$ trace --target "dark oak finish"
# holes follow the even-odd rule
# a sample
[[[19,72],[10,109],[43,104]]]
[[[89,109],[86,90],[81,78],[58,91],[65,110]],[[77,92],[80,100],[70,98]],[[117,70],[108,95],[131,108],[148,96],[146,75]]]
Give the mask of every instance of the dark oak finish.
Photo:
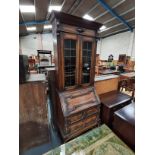
[[[91,128],[95,126],[99,125],[100,121],[99,117],[100,111],[100,102],[98,97],[95,92],[94,87],[87,87],[89,88],[84,88],[86,89],[81,88],[73,90],[61,92],[58,93],[57,100],[57,116],[58,126],[60,130],[62,136],[65,141],[67,141],[76,135],[77,131],[78,133],[80,132],[81,133],[87,130],[91,127]]]
[[[25,83],[27,78],[28,78],[28,70],[29,66],[28,61],[28,56],[26,55],[19,55],[19,82],[20,84]]]
[[[97,125],[99,125],[100,121],[99,117],[100,109],[100,102],[95,90],[93,86],[94,85],[95,67],[95,60],[97,31],[101,24],[84,20],[84,19],[70,15],[60,12],[53,12],[50,19],[52,23],[53,27],[52,33],[53,33],[55,63],[56,67],[55,74],[55,91],[52,90],[51,94],[54,105],[55,117],[56,122],[63,139],[67,141],[81,134],[87,130]],[[52,91],[54,94],[53,96]]]
[[[39,79],[39,74],[37,74],[37,82],[36,79],[35,81],[36,77],[35,75],[30,76],[30,79],[28,79],[27,83],[21,84],[19,86],[19,119],[19,125],[20,139],[19,137],[20,143],[20,152],[22,152],[35,146],[36,146],[40,145],[44,143],[48,143],[50,139],[49,138],[48,122],[47,113],[47,103],[46,92],[45,75],[43,78],[42,74],[40,78]]]
[[[53,12],[51,19],[53,27],[53,31],[54,43],[54,52],[56,68],[56,79],[58,79],[57,87],[59,91],[60,90],[72,89],[76,88],[81,85],[84,86],[93,85],[94,81],[95,67],[95,62],[96,44],[97,30],[101,25],[97,23],[84,20],[85,19],[74,17],[74,18],[70,15],[63,13]],[[72,79],[74,75],[75,76],[74,81],[75,79],[74,84],[69,87],[71,88],[65,86],[65,79],[68,75],[65,73],[70,71],[73,74]],[[85,84],[82,83],[82,77],[84,74],[86,79],[88,74],[90,75],[88,82]],[[82,73],[82,70],[84,70],[84,64],[89,66],[89,73],[85,72],[86,73]],[[69,42],[70,41],[71,46],[67,46],[67,41]],[[71,61],[70,65],[67,65],[67,61]],[[87,44],[90,44],[91,46],[89,49]],[[88,32],[91,32],[90,35],[87,35]],[[68,53],[70,49],[71,53]],[[64,23],[65,25],[65,31],[64,28]],[[84,47],[87,46],[87,49]],[[75,73],[72,71],[75,70]],[[67,25],[70,24],[72,25]],[[87,33],[84,32],[86,31]],[[71,67],[72,64],[72,69]]]
[[[61,12],[52,11],[54,12],[51,14],[50,21],[52,22],[56,19],[58,19],[60,23],[66,24],[69,25],[76,26],[81,28],[84,28],[92,30],[98,30],[102,25],[102,24],[94,22],[87,20],[84,19],[76,16],[76,17],[72,15]],[[82,29],[81,32],[83,32],[82,30],[84,29]]]
[[[130,104],[119,110],[114,113],[113,129],[120,138],[134,150],[135,148],[135,104],[133,103],[131,104]]]
[[[55,108],[56,104],[56,81],[55,77],[56,79],[55,73],[56,75],[56,71],[55,68],[51,68],[51,69],[47,71],[47,75],[49,90],[49,95],[50,99],[52,102],[50,106],[51,106],[52,109],[53,107],[53,111],[51,111],[51,113],[53,116],[53,118],[56,118],[56,106]],[[56,119],[53,119],[53,122],[56,126]]]
[[[124,87],[125,89],[125,91],[131,91],[132,92],[132,96],[134,100],[135,98],[135,72],[130,72],[128,73],[124,73],[120,75],[120,78],[118,86],[118,90],[122,91],[123,89]]]
[[[119,57],[118,63],[126,64],[127,57],[126,54],[120,54]]]
[[[113,119],[114,112],[129,104],[130,102],[131,104],[131,98],[130,96],[117,91],[113,91],[111,92],[110,92],[103,94],[99,96],[101,101],[101,117],[102,123],[105,123],[111,127]]]

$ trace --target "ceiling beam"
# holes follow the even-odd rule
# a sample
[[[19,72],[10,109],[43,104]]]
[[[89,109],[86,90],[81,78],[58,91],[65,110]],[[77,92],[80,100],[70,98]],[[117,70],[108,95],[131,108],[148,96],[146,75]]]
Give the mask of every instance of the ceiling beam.
[[[69,10],[68,13],[70,14],[74,14],[78,8],[82,0],[75,0],[73,4]]]
[[[106,30],[109,30],[118,26],[123,25],[123,23],[118,23],[120,24],[116,24],[110,27],[106,27],[108,28],[103,31],[99,33],[106,32]],[[135,18],[130,18],[132,19],[128,19],[127,22],[129,22],[135,20]]]
[[[95,5],[86,13],[84,14],[89,14],[91,12],[97,7],[99,6],[99,3],[98,3]]]
[[[132,8],[120,14],[119,16],[122,16],[127,14],[135,9],[135,7]],[[104,22],[103,24],[106,24],[114,20],[115,19],[117,18],[114,18],[116,17],[112,18]]]
[[[124,0],[123,0],[119,2],[112,7],[112,9],[116,8],[117,7],[126,1]],[[95,18],[95,20],[96,20],[101,17],[107,14],[109,12],[107,11],[104,12],[100,14],[100,15]],[[98,2],[98,4],[99,4],[99,3]]]
[[[50,22],[46,20],[44,21],[36,21],[26,22],[22,22],[18,24],[20,25],[24,25],[28,26],[35,25],[48,24]]]
[[[104,9],[106,9],[109,13],[115,17],[125,25],[127,26],[130,31],[132,31],[132,27],[120,16],[113,10],[112,10],[108,4],[103,0],[97,0],[101,5]]]
[[[115,31],[106,35],[102,37],[99,38],[102,39],[103,39],[117,34],[129,31],[130,30],[126,28],[124,29],[120,29],[122,30]],[[134,29],[136,27],[131,27]]]
[[[19,10],[23,21],[22,24],[23,22],[22,26],[24,26],[26,35],[27,33],[27,24],[26,26],[25,22],[22,12]],[[20,24],[19,25],[20,27]]]

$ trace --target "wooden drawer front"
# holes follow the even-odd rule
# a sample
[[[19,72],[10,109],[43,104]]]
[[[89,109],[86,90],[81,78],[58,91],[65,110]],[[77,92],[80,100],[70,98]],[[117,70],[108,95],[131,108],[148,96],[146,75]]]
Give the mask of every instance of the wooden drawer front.
[[[98,115],[94,115],[94,116],[88,118],[84,121],[85,127],[86,127],[90,126],[96,122],[97,124],[98,120]]]
[[[100,112],[100,107],[93,107],[85,111],[85,115],[86,117]]]
[[[82,35],[93,36],[95,36],[96,35],[94,30],[87,29],[83,28],[79,28],[75,26],[65,25],[66,24],[62,25],[60,29],[63,31],[73,33],[79,33],[78,30],[79,29],[80,29],[84,32],[81,32]]]
[[[96,114],[99,114],[100,112],[100,106],[96,107],[93,107],[89,109],[75,115],[72,115],[66,119],[66,125],[70,125],[77,122],[82,120],[88,117],[89,116]]]
[[[68,128],[68,133],[70,134],[78,131],[79,130],[83,129],[84,128],[84,124],[83,121],[80,121],[80,122],[73,124],[75,125],[70,125]]]
[[[81,121],[67,127],[66,128],[66,134],[71,134],[75,133],[80,130],[83,130],[83,128],[90,126],[96,122],[96,125],[98,123],[99,115],[94,115]]]
[[[83,119],[84,117],[84,113],[80,112],[82,113],[75,114],[77,115],[73,115],[69,117],[68,116],[66,123],[69,125]]]

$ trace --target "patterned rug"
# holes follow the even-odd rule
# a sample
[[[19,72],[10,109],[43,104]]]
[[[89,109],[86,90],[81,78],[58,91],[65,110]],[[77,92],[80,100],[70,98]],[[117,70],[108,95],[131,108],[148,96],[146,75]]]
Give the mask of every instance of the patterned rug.
[[[45,155],[134,155],[134,152],[121,140],[105,125],[101,125],[103,126],[96,128],[91,131],[87,132],[87,133],[76,138],[65,144],[64,144],[59,147],[44,154]]]

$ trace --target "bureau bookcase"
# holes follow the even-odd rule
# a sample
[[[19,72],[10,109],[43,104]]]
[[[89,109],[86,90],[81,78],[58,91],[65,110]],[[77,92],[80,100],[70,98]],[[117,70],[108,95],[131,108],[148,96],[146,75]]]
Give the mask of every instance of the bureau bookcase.
[[[96,47],[97,39],[97,31],[101,25],[95,22],[87,21],[81,18],[70,15],[60,12],[53,12],[50,17],[50,21],[52,24],[52,28],[54,52],[56,66],[55,77],[56,81],[55,82],[56,86],[55,90],[56,98],[54,103],[54,107],[56,123],[59,129],[63,139],[66,141],[75,137],[86,131],[91,128],[97,126],[100,122],[99,116],[100,112],[100,102],[95,90],[94,86],[95,64]]]

